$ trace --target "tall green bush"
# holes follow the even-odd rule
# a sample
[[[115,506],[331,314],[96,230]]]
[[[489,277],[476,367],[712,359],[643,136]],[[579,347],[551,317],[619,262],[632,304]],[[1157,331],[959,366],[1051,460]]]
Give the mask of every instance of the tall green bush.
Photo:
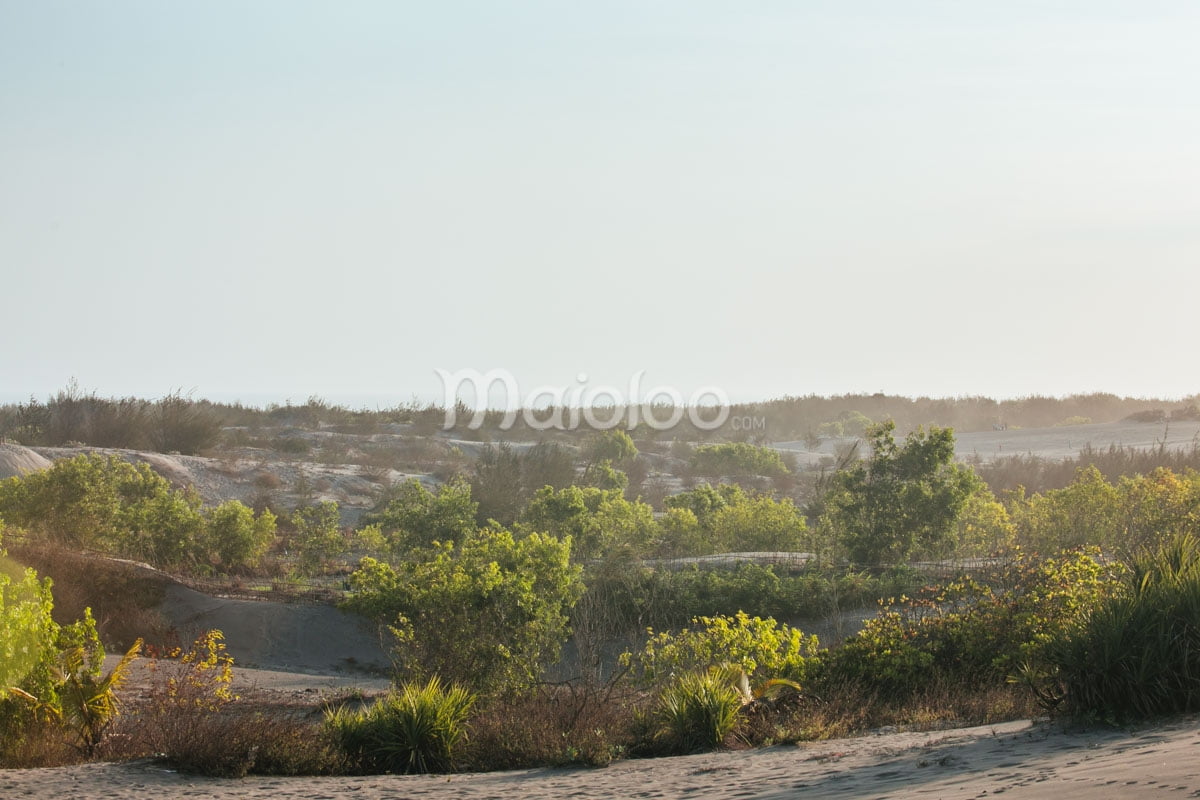
[[[477,691],[501,691],[528,687],[536,681],[545,666],[555,660],[568,631],[568,614],[581,592],[580,568],[570,563],[571,539],[561,542],[548,535],[534,534],[518,539],[503,529],[487,528],[454,545],[446,544],[427,553],[425,558],[392,564],[365,557],[351,579],[355,593],[346,606],[390,626],[399,640],[394,656],[402,678],[416,679],[438,674]]]
[[[832,682],[853,682],[888,698],[905,698],[936,681],[969,689],[1002,684],[1025,665],[1043,663],[1047,650],[1068,627],[1119,586],[1120,565],[1104,565],[1096,551],[1075,551],[1047,560],[1019,553],[999,576],[994,576],[986,583],[966,576],[942,586],[930,586],[884,609],[859,632],[822,658],[822,679]]]
[[[1060,691],[1051,701],[1065,700],[1068,708],[1076,714],[1121,721],[1200,709],[1200,540],[1187,533],[1135,559],[1123,588],[1102,600],[1048,648],[1048,658]]]

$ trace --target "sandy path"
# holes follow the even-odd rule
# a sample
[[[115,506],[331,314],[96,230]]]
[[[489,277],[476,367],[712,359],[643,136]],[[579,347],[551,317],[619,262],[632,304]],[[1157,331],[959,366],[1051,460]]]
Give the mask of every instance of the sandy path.
[[[37,797],[88,800],[153,796],[201,798],[290,798],[382,800],[396,798],[532,798],[536,800],[571,798],[754,798],[778,800],[800,796],[827,798],[983,798],[1002,793],[1005,798],[1055,798],[1061,800],[1139,796],[1200,797],[1200,734],[1195,717],[1133,732],[1108,730],[1066,732],[1050,726],[1022,722],[930,733],[903,733],[732,753],[728,752],[667,759],[623,761],[602,769],[543,769],[469,775],[220,780],[181,775],[149,761],[0,772],[0,798]]]

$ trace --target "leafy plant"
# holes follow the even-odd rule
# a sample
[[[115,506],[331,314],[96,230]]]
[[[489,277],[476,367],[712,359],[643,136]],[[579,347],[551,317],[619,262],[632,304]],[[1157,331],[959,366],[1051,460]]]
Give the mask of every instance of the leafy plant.
[[[130,667],[140,651],[143,642],[139,639],[107,674],[102,673],[89,663],[88,650],[82,645],[74,645],[63,651],[61,657],[59,698],[61,705],[63,721],[74,731],[79,741],[81,750],[89,757],[94,756],[102,740],[119,713],[119,705],[116,692],[127,679]]]
[[[536,533],[517,540],[509,531],[495,528],[482,530],[460,542],[457,547],[446,544],[427,552],[424,558],[393,565],[365,557],[350,581],[356,592],[346,606],[391,627],[398,640],[395,655],[400,674],[410,680],[439,674],[478,691],[500,691],[526,687],[535,682],[545,664],[554,661],[567,634],[568,613],[581,592],[580,568],[570,563],[571,542]]]
[[[863,630],[826,654],[821,661],[825,683],[852,682],[888,698],[907,698],[935,681],[970,689],[1000,685],[1024,663],[1042,663],[1046,650],[1067,627],[1118,586],[1119,565],[1105,565],[1095,550],[1064,553],[1059,558],[1043,559],[1019,553],[988,583],[969,577],[958,578],[943,586],[928,586],[911,597],[902,597],[865,624]]]
[[[826,502],[830,519],[843,538],[846,549],[852,562],[867,565],[904,562],[916,553],[935,551],[952,535],[956,521],[968,497],[983,485],[971,469],[954,463],[954,439],[953,430],[933,428],[926,432],[919,429],[909,434],[904,443],[899,445],[894,440],[894,423],[886,422],[871,428],[868,437],[872,451],[870,458],[836,474]]]
[[[654,635],[652,630],[642,651],[637,654],[626,652],[621,657],[622,663],[632,668],[643,682],[652,683],[724,665],[732,665],[757,681],[780,677],[802,682],[817,659],[819,643],[816,636],[804,636],[801,631],[769,618],[750,617],[742,611],[733,616],[700,617],[692,621],[698,627]]]

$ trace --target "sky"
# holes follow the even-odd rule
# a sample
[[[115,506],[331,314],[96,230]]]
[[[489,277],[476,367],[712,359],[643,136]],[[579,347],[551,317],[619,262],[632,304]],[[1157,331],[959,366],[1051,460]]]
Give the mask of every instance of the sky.
[[[442,397],[436,370],[506,370],[525,395],[542,386],[627,389],[634,375],[687,396],[713,386],[735,399],[880,391],[904,395],[1017,397],[1098,391],[1176,398],[1200,393],[1195,354],[1200,260],[1200,6],[1193,2],[1040,2],[606,0],[602,2],[218,2],[0,0],[0,330],[0,401],[49,396],[72,380],[103,396],[159,396],[177,390],[224,401],[299,402],[312,395],[365,407]]]

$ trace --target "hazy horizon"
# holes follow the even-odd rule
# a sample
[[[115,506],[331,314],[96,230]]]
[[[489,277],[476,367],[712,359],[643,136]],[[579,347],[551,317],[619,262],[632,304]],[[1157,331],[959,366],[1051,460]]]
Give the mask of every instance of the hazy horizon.
[[[1187,304],[1200,288],[1200,106],[1199,7],[1187,2],[957,4],[927,0],[911,3],[559,3],[216,2],[197,6],[126,0],[103,4],[0,0],[0,304],[11,342],[0,357],[0,402],[50,396],[73,378],[98,395],[158,397],[178,389],[211,399],[437,398],[436,369],[508,369],[526,386],[569,386],[579,372],[618,388],[643,369],[649,386],[721,387],[735,400],[875,392],[911,396],[1059,396],[1104,391],[1124,396],[1182,398],[1200,392],[1191,364],[1196,330]]]

